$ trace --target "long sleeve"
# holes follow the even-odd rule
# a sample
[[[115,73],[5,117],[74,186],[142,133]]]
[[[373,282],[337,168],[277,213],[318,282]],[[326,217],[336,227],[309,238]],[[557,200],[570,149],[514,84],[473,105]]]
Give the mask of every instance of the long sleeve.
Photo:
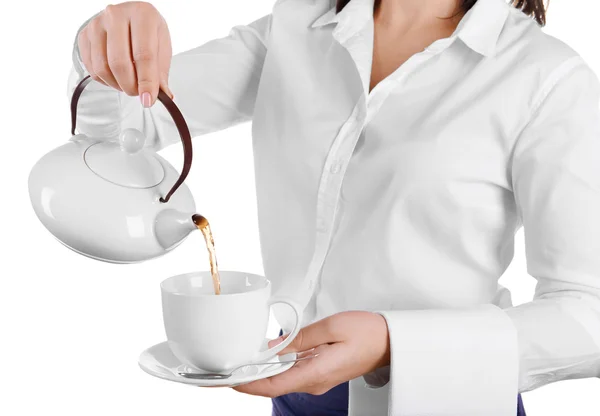
[[[182,112],[189,126],[192,137],[223,129],[252,118],[256,95],[266,53],[272,15],[268,15],[246,26],[235,26],[228,36],[208,42],[201,46],[173,56],[169,78],[169,85],[175,97],[175,102]],[[93,81],[86,89],[80,99],[78,109],[77,128],[80,133],[97,137],[116,138],[123,128],[134,127],[144,132],[150,146],[160,149],[178,141],[179,136],[172,120],[159,101],[151,109],[143,109],[138,97],[132,97]],[[81,66],[76,45],[73,52],[74,65],[68,81],[68,93],[70,98],[76,85],[86,73]]]
[[[464,415],[515,416],[517,392],[528,391],[559,380],[600,376],[600,87],[596,77],[580,57],[569,60],[555,70],[539,93],[530,120],[519,136],[513,149],[511,169],[514,195],[525,233],[528,273],[538,280],[533,301],[518,306],[488,305],[466,309],[379,312],[387,319],[390,334],[391,364],[389,371],[390,416],[445,416]],[[371,373],[364,380],[382,385],[383,378]]]
[[[537,279],[534,301],[506,310],[518,331],[520,358],[520,391],[527,391],[558,380],[600,376],[600,117],[599,110],[600,86],[595,75],[578,57],[562,67],[568,69],[549,91],[532,120],[521,136],[514,152],[513,185],[516,200],[524,226],[528,272]]]

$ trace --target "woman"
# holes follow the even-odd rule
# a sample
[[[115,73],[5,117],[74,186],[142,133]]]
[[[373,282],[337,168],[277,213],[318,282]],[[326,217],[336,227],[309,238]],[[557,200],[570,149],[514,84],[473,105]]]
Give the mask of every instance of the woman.
[[[546,16],[542,0],[429,0],[350,0],[333,4],[328,0],[278,0],[269,15],[243,27],[235,27],[229,35],[173,57],[167,26],[160,14],[147,3],[128,3],[108,7],[83,26],[78,36],[71,90],[87,70],[98,82],[82,97],[78,124],[82,133],[115,137],[124,126],[142,128],[157,149],[173,143],[178,136],[162,106],[154,105],[159,87],[174,96],[196,136],[252,119],[261,244],[265,271],[275,290],[306,302],[307,325],[287,351],[319,350],[319,357],[272,378],[237,387],[240,392],[273,397],[275,415],[439,415],[492,416],[525,415],[517,394],[560,380],[600,376],[600,164],[599,81],[575,51],[540,30]],[[529,273],[539,281],[534,301],[515,307],[498,280],[512,260],[514,233],[524,225]],[[287,310],[275,310],[285,330],[294,321]]]

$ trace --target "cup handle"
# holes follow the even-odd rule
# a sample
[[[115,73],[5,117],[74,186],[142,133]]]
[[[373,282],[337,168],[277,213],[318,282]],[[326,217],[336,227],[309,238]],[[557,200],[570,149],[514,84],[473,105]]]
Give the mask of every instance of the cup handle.
[[[265,361],[275,356],[284,349],[292,342],[299,332],[301,328],[302,313],[302,309],[298,303],[288,298],[277,296],[269,300],[269,307],[277,303],[283,303],[288,305],[294,310],[296,317],[296,322],[294,328],[284,341],[277,345],[269,349],[260,352],[253,361],[256,362],[260,362]]]

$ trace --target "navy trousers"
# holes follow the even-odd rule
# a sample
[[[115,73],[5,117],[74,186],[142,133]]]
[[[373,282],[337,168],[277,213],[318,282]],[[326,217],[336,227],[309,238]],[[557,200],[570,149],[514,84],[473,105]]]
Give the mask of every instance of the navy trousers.
[[[323,395],[318,396],[302,393],[292,393],[272,399],[273,407],[272,416],[348,416],[348,383],[343,383]],[[526,416],[522,401],[520,394],[518,397],[517,416]]]

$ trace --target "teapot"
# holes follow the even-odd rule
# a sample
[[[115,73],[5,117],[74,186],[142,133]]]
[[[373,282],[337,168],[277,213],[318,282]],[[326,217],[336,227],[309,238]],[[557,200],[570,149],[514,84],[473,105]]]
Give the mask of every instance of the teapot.
[[[116,141],[76,134],[77,104],[84,89],[93,79],[87,75],[75,88],[71,101],[71,140],[43,156],[32,168],[28,182],[30,199],[37,217],[56,239],[69,248],[90,258],[113,263],[134,263],[158,257],[178,246],[192,230],[198,229],[192,220],[195,210],[195,203],[190,191],[184,183],[191,167],[192,157],[192,145],[190,132],[183,116],[173,101],[160,89],[158,99],[165,107],[173,119],[182,141],[184,153],[184,165],[180,175],[175,168],[153,150],[144,146],[146,137],[137,129],[124,129]]]

